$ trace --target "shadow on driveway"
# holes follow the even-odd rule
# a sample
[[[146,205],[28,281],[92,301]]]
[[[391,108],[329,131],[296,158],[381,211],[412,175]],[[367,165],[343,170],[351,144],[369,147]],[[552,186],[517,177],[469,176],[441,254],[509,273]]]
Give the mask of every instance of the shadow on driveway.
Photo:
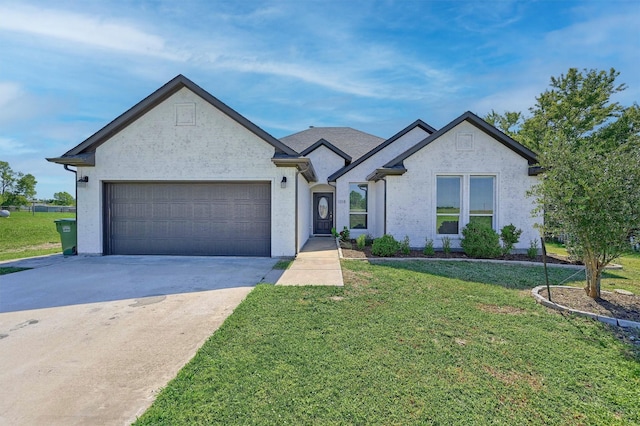
[[[136,299],[238,287],[253,287],[269,273],[278,259],[267,258],[153,256],[107,256],[103,257],[83,256],[65,258],[55,256],[48,259],[34,260],[32,264],[25,261],[2,265],[11,266],[35,267],[33,269],[0,276],[0,313],[127,299]]]

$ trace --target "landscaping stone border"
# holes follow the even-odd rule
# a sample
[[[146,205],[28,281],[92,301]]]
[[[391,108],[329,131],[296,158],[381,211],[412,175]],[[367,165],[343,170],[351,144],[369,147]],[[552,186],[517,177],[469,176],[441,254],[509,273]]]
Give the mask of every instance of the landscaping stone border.
[[[527,266],[544,266],[544,263],[540,262],[521,261],[513,260],[487,259],[461,258],[408,257],[394,257],[356,258],[344,257],[342,250],[338,242],[337,245],[340,259],[351,260],[382,261],[413,261],[417,260],[422,261],[437,261],[472,262],[478,262],[500,264],[518,265]],[[562,268],[578,270],[586,268],[583,265],[576,265],[552,263],[547,263],[548,267]],[[604,268],[607,270],[621,270],[623,269],[622,265],[616,264],[611,264]]]
[[[610,325],[623,327],[640,329],[640,322],[619,319],[612,317],[603,316],[588,312],[572,309],[562,305],[550,301],[538,293],[542,290],[547,288],[545,284],[532,289],[532,295],[536,301],[538,303],[549,308],[591,318]],[[574,289],[577,287],[567,286],[550,286],[550,288],[565,288]]]

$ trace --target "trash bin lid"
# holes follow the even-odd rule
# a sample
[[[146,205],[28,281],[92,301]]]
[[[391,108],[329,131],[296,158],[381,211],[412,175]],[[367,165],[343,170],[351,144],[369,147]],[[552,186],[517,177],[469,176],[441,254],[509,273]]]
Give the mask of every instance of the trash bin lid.
[[[63,219],[58,219],[54,220],[55,223],[70,222],[76,222],[76,219],[74,218],[61,218]]]

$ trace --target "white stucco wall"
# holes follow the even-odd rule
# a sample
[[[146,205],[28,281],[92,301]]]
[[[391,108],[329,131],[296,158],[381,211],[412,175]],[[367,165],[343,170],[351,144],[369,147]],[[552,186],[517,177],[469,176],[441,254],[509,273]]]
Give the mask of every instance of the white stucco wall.
[[[383,183],[379,184],[367,182],[366,177],[389,161],[427,137],[428,133],[420,128],[416,127],[357,166],[340,177],[336,183],[336,228],[340,230],[349,225],[349,183],[369,183],[368,204],[368,230],[351,230],[351,236],[356,237],[361,234],[370,234],[374,237],[380,237],[384,232],[384,190]]]
[[[540,237],[533,225],[540,219],[532,217],[531,212],[534,206],[534,200],[526,197],[526,193],[537,181],[536,177],[528,176],[528,161],[469,123],[463,122],[404,161],[407,171],[403,176],[387,176],[387,232],[400,240],[406,235],[410,236],[411,245],[415,247],[423,247],[426,238],[434,239],[434,247],[442,247],[441,236],[436,234],[436,176],[443,174],[453,174],[463,176],[462,199],[460,229],[468,222],[468,179],[470,175],[495,175],[495,228],[498,232],[502,227],[511,223],[523,231],[516,249],[527,249],[530,241]],[[457,150],[456,137],[458,133],[473,134],[473,150]],[[459,247],[460,236],[450,235],[452,239],[452,247]]]
[[[78,249],[80,253],[103,253],[102,226],[103,221],[102,190],[103,182],[166,181],[271,181],[271,192],[272,256],[293,256],[295,252],[295,167],[277,167],[270,161],[275,151],[272,146],[187,89],[183,88],[96,149],[96,167],[80,168],[77,174],[89,176],[89,182],[78,188]],[[195,104],[195,125],[176,125],[177,110],[190,109]],[[290,184],[284,189],[279,186],[284,175]]]
[[[306,157],[310,158],[315,170],[318,183],[327,183],[327,177],[334,173],[341,168],[345,166],[345,159],[335,153],[325,146],[320,146],[308,154]]]

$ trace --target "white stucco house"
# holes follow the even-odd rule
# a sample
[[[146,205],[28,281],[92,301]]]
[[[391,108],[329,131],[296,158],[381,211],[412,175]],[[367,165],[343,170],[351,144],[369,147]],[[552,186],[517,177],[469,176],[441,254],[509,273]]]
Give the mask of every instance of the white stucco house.
[[[438,131],[419,119],[387,140],[346,127],[313,127],[278,140],[182,75],[178,76],[84,141],[61,156],[46,160],[76,168],[77,198],[78,253],[91,254],[127,254],[269,256],[295,256],[311,235],[331,235],[331,229],[349,227],[352,236],[368,234],[375,238],[389,232],[399,240],[409,235],[412,246],[421,247],[428,237],[438,248],[443,237],[451,238],[453,247],[458,246],[462,228],[471,220],[484,220],[497,230],[511,222],[524,231],[517,249],[526,249],[537,234],[534,225],[538,219],[530,215],[534,203],[525,193],[538,181],[535,154],[468,111]]]

